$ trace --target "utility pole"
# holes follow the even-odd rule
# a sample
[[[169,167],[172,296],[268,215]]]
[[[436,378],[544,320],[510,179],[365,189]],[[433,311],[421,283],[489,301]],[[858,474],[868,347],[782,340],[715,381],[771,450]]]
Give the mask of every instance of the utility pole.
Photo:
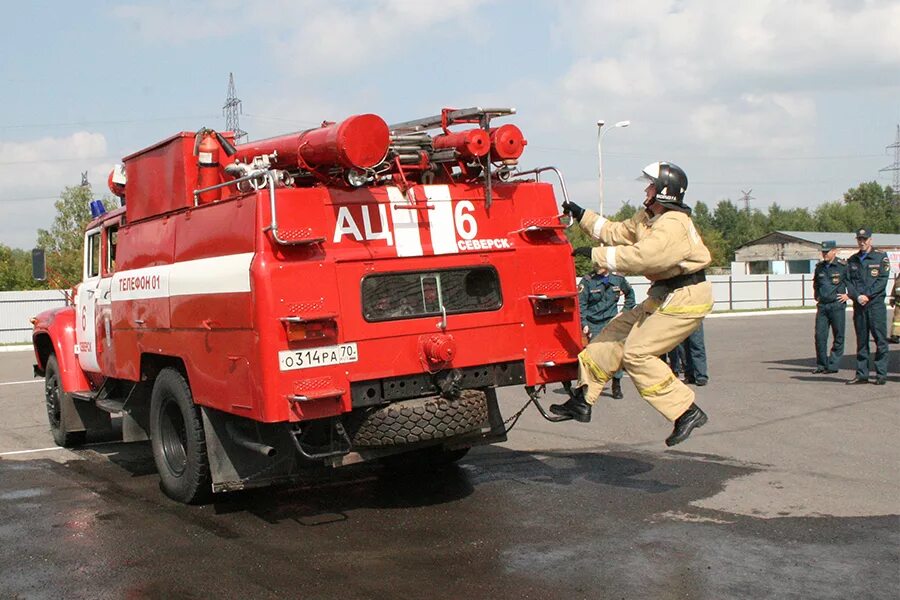
[[[879,172],[893,171],[892,188],[895,194],[900,194],[900,125],[898,125],[895,140],[893,144],[886,147],[886,150],[894,149],[894,157],[893,164],[879,170]]]
[[[750,201],[755,199],[755,197],[751,196],[752,189],[745,191],[743,190],[741,191],[742,195],[740,201],[744,203],[744,210],[749,213],[750,209],[749,205]]]
[[[234,132],[235,138],[235,143],[241,143],[242,139],[247,137],[247,132],[240,129],[239,120],[239,114],[242,114],[241,100],[236,97],[236,94],[233,73],[229,73],[229,82],[226,101],[223,107],[223,113],[225,117],[225,126],[226,130]]]

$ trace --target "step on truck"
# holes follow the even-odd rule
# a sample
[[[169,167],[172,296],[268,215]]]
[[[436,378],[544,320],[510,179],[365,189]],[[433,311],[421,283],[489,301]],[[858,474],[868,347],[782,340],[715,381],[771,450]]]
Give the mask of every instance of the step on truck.
[[[497,387],[523,385],[535,405],[542,385],[574,379],[580,345],[574,267],[552,184],[541,180],[542,172],[556,176],[565,194],[561,173],[553,167],[523,170],[517,167],[527,141],[516,125],[492,123],[515,110],[468,108],[392,125],[373,114],[357,115],[310,130],[242,144],[229,132],[182,132],[128,156],[110,173],[109,186],[122,205],[105,213],[101,202],[92,202],[93,219],[85,231],[83,280],[74,288],[72,304],[34,317],[35,374],[45,377],[45,401],[53,438],[64,448],[83,444],[89,432],[111,428],[111,415],[120,415],[123,441],[149,440],[164,493],[179,502],[201,502],[213,493],[266,485],[295,478],[314,466],[340,466],[369,460],[426,465],[446,464],[461,458],[472,446],[505,440],[508,429],[497,401]]]

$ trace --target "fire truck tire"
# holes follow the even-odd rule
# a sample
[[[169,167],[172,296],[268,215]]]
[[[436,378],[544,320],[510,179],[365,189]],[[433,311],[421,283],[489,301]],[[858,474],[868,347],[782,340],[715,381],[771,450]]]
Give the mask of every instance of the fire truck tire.
[[[86,431],[68,431],[63,418],[62,413],[64,402],[72,405],[74,401],[69,393],[63,392],[61,387],[58,362],[54,354],[50,354],[45,369],[45,404],[52,435],[56,444],[62,447],[68,448],[84,444],[86,437]]]
[[[396,402],[368,414],[354,434],[352,441],[354,446],[363,447],[376,447],[393,446],[453,437],[478,430],[488,422],[488,406],[485,393],[475,390],[464,390],[458,399],[450,400],[441,397],[417,399]]]
[[[160,477],[160,485],[164,493],[174,500],[188,504],[203,503],[211,493],[211,479],[202,420],[199,410],[194,404],[189,384],[180,372],[172,368],[164,368],[156,378],[151,395],[150,418],[150,433],[153,455]]]

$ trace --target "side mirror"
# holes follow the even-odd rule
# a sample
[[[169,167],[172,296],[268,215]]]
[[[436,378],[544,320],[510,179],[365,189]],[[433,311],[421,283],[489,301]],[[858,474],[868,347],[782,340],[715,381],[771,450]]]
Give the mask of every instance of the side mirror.
[[[45,281],[46,279],[45,250],[41,248],[36,248],[32,250],[32,274],[34,280],[41,281]]]

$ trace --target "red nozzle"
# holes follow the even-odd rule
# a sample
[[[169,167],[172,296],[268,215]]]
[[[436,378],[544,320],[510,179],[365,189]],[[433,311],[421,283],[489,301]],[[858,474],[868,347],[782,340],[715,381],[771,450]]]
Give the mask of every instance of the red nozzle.
[[[519,128],[511,124],[507,124],[497,128],[490,129],[491,149],[491,160],[496,161],[513,161],[518,159],[521,155],[527,142]]]
[[[482,129],[477,128],[459,132],[436,136],[433,141],[433,146],[435,150],[447,149],[455,149],[464,158],[479,158],[487,155],[490,150],[490,137],[487,132]]]

